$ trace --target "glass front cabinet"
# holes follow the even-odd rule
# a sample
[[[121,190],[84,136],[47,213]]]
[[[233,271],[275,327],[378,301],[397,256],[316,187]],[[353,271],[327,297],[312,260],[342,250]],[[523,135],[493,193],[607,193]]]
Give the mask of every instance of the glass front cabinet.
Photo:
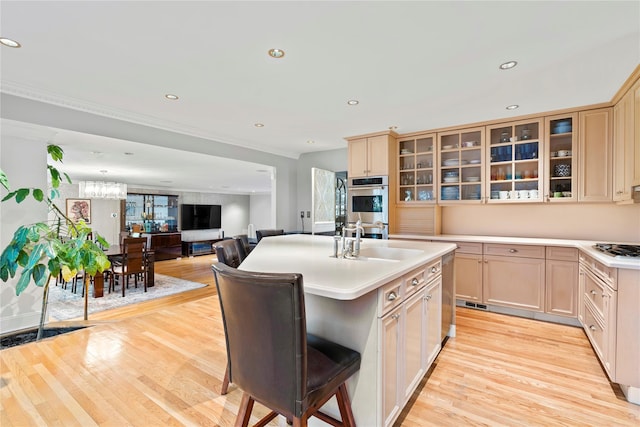
[[[440,133],[438,135],[438,153],[439,165],[438,184],[440,200],[444,203],[481,203],[483,196],[483,182],[482,178],[484,174],[483,157],[483,151],[485,136],[485,127],[479,127]]]
[[[544,198],[548,201],[554,203],[573,202],[577,200],[576,181],[576,154],[577,140],[576,136],[577,124],[577,113],[545,117],[545,128],[548,133],[548,148],[546,153]]]
[[[435,134],[425,134],[412,137],[403,138],[398,141],[399,158],[398,169],[398,180],[399,186],[398,199],[398,203],[409,202],[435,203],[436,199],[435,194],[435,185],[434,180],[436,160],[435,145]]]
[[[488,196],[487,203],[538,202],[543,201],[544,189],[542,180],[544,143],[543,120],[539,119],[506,123],[487,127],[488,148],[485,159],[486,165],[485,179],[488,184]]]

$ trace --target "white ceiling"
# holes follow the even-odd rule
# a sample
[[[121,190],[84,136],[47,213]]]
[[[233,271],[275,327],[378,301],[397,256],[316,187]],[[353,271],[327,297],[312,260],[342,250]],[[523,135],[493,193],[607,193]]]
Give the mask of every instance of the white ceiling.
[[[0,48],[2,92],[293,158],[303,153],[347,147],[343,137],[384,130],[392,126],[402,133],[598,103],[609,101],[640,61],[640,1],[467,2],[335,1],[296,2],[144,1],[116,2],[0,1],[2,36],[20,41],[22,49]],[[197,190],[234,192],[263,191],[270,183],[260,165],[223,162],[251,180],[236,189],[237,176],[224,179],[214,158],[168,152],[164,149],[57,130],[53,141],[62,145],[68,155],[65,164],[73,179],[100,178],[99,169],[105,169],[131,185],[182,188],[204,182]],[[285,50],[285,57],[277,61],[266,54],[271,47]],[[510,71],[498,70],[499,63],[516,59],[518,66]],[[167,92],[181,97],[175,102],[163,98]],[[150,164],[139,176],[141,158]],[[515,112],[504,109],[509,104],[521,105]],[[349,98],[361,101],[358,106],[347,106]],[[135,156],[123,156],[124,151],[134,152]]]

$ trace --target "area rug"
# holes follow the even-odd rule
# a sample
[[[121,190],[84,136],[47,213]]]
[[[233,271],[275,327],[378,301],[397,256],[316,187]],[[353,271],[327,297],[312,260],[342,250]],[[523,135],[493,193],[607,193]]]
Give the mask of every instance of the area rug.
[[[198,283],[155,273],[154,287],[149,287],[146,293],[139,283],[138,288],[134,288],[131,282],[123,298],[119,287],[116,292],[108,293],[105,288],[104,296],[100,298],[94,298],[90,288],[88,302],[88,310],[89,314],[163,297],[207,286],[206,284]],[[49,319],[58,321],[82,318],[84,311],[84,298],[79,291],[75,294],[71,292],[71,285],[67,286],[67,290],[52,284],[50,288],[48,309]]]

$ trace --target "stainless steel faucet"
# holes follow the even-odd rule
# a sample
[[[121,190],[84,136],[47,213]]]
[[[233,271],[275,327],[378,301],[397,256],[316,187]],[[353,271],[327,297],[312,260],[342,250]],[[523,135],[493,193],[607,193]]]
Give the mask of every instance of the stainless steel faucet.
[[[361,220],[359,218],[354,227],[350,227],[344,226],[342,230],[342,243],[341,258],[355,258],[359,257],[361,238],[364,231]],[[346,233],[355,231],[356,235],[355,239],[346,239]]]

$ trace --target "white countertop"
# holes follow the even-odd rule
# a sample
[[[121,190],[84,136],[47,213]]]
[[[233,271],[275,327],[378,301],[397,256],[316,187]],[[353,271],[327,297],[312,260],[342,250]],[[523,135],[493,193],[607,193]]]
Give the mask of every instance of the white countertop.
[[[432,236],[422,235],[408,235],[398,234],[389,236],[390,239],[399,239],[412,241],[419,240],[427,240],[468,242],[481,243],[515,244],[546,246],[554,246],[575,247],[600,262],[609,267],[640,270],[640,259],[636,258],[622,257],[614,257],[603,253],[593,248],[594,243],[610,243],[612,242],[560,239],[515,237],[488,236],[468,235],[436,235]],[[615,243],[637,245],[640,243],[626,242],[613,242]]]
[[[456,246],[450,243],[369,239],[362,239],[361,250],[366,253],[366,249],[379,247],[386,248],[413,249],[417,252],[401,260],[384,260],[362,256],[357,259],[349,259],[333,258],[333,236],[297,235],[264,237],[238,268],[246,271],[302,273],[303,277],[305,292],[316,295],[342,300],[352,300],[368,293],[411,270],[454,250]]]

